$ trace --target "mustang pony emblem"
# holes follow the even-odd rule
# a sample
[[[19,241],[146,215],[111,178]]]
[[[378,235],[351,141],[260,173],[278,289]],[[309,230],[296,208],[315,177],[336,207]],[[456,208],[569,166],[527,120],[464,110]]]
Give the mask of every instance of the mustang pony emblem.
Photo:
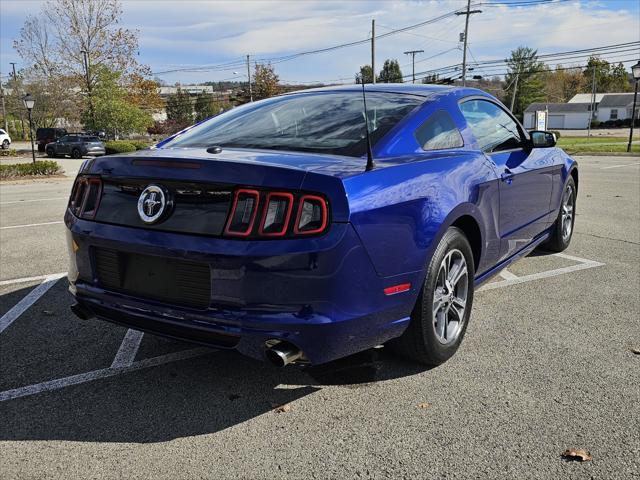
[[[163,188],[156,185],[148,185],[141,194],[138,200],[137,208],[139,216],[144,223],[151,224],[157,222],[165,212],[167,204],[167,197]]]

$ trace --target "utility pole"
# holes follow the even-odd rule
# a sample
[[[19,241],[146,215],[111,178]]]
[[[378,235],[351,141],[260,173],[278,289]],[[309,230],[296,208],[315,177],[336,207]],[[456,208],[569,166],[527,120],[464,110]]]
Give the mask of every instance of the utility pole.
[[[516,77],[514,81],[514,89],[512,94],[510,110],[513,114],[514,107],[515,105],[516,91],[517,93],[519,74],[519,70],[516,74]]]
[[[246,58],[247,69],[248,83],[249,92],[250,98],[250,102],[253,102],[252,90],[251,81],[250,61],[250,55],[247,55]]]
[[[0,75],[0,92],[2,111],[4,122],[4,129],[7,134],[8,132],[8,122],[6,113],[4,89],[3,90],[1,77]]]
[[[17,80],[16,67],[15,68],[16,62],[9,62],[12,66],[13,74],[13,85],[15,90],[17,90]],[[25,130],[23,114],[21,110],[20,111],[20,118],[21,124],[22,136],[23,140],[26,137]]]
[[[463,54],[462,77],[463,86],[466,86],[466,69],[467,71],[466,62],[468,35],[469,19],[470,15],[477,13],[481,13],[481,10],[470,10],[471,0],[467,0],[467,6],[466,11],[462,12],[456,12],[456,15],[466,15],[465,24],[464,39]]]
[[[372,24],[371,51],[371,59],[372,79],[372,83],[375,84],[376,83],[375,62],[375,19],[372,19]],[[364,84],[364,79],[363,82]]]
[[[592,94],[590,107],[590,111],[588,129],[588,137],[590,137],[591,126],[596,100],[596,70],[597,66],[595,62],[591,64],[593,69],[592,82]]]
[[[404,54],[413,56],[412,57],[412,83],[416,84],[415,83],[415,58],[416,54],[425,52],[423,51],[425,50],[414,50],[410,51],[407,51],[403,52]]]

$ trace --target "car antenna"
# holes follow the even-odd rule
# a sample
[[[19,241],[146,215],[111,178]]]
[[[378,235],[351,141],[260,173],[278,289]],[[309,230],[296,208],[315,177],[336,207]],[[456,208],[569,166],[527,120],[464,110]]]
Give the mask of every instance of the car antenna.
[[[370,171],[375,167],[375,163],[373,159],[372,149],[369,130],[368,114],[367,110],[366,99],[364,77],[362,80],[362,90],[364,111],[364,115],[366,135],[367,157],[367,161],[365,171]]]

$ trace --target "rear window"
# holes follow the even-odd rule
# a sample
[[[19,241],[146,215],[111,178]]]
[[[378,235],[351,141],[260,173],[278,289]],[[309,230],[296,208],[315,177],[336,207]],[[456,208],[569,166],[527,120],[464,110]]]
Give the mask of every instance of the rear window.
[[[436,150],[443,149],[458,148],[463,146],[463,140],[460,133],[451,117],[444,110],[439,110],[431,115],[415,132],[415,136],[418,142],[424,150]]]
[[[93,136],[89,137],[82,137],[82,140],[85,142],[98,142],[102,141],[97,137]]]
[[[301,94],[273,98],[258,103],[248,104],[220,115],[186,132],[163,146],[169,147],[206,147],[213,146],[301,151],[351,156],[361,156],[366,154],[366,134],[362,92],[348,92]],[[422,97],[392,93],[370,92],[366,95],[369,129],[373,145],[411,111],[426,100]]]

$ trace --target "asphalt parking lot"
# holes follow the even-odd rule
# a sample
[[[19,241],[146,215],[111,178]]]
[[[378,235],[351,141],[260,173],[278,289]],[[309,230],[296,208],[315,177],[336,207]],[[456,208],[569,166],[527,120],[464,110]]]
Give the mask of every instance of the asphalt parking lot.
[[[298,368],[277,369],[230,352],[217,351],[150,336],[93,320],[84,322],[71,315],[64,273],[68,267],[62,217],[72,179],[0,184],[0,475],[4,478],[282,478],[640,478],[640,157],[579,157],[580,180],[576,227],[571,247],[561,256],[535,252],[486,285],[476,296],[471,322],[460,351],[447,363],[431,370],[400,360],[380,348],[310,374]],[[594,456],[591,462],[564,461],[560,455],[567,448],[584,448]]]

